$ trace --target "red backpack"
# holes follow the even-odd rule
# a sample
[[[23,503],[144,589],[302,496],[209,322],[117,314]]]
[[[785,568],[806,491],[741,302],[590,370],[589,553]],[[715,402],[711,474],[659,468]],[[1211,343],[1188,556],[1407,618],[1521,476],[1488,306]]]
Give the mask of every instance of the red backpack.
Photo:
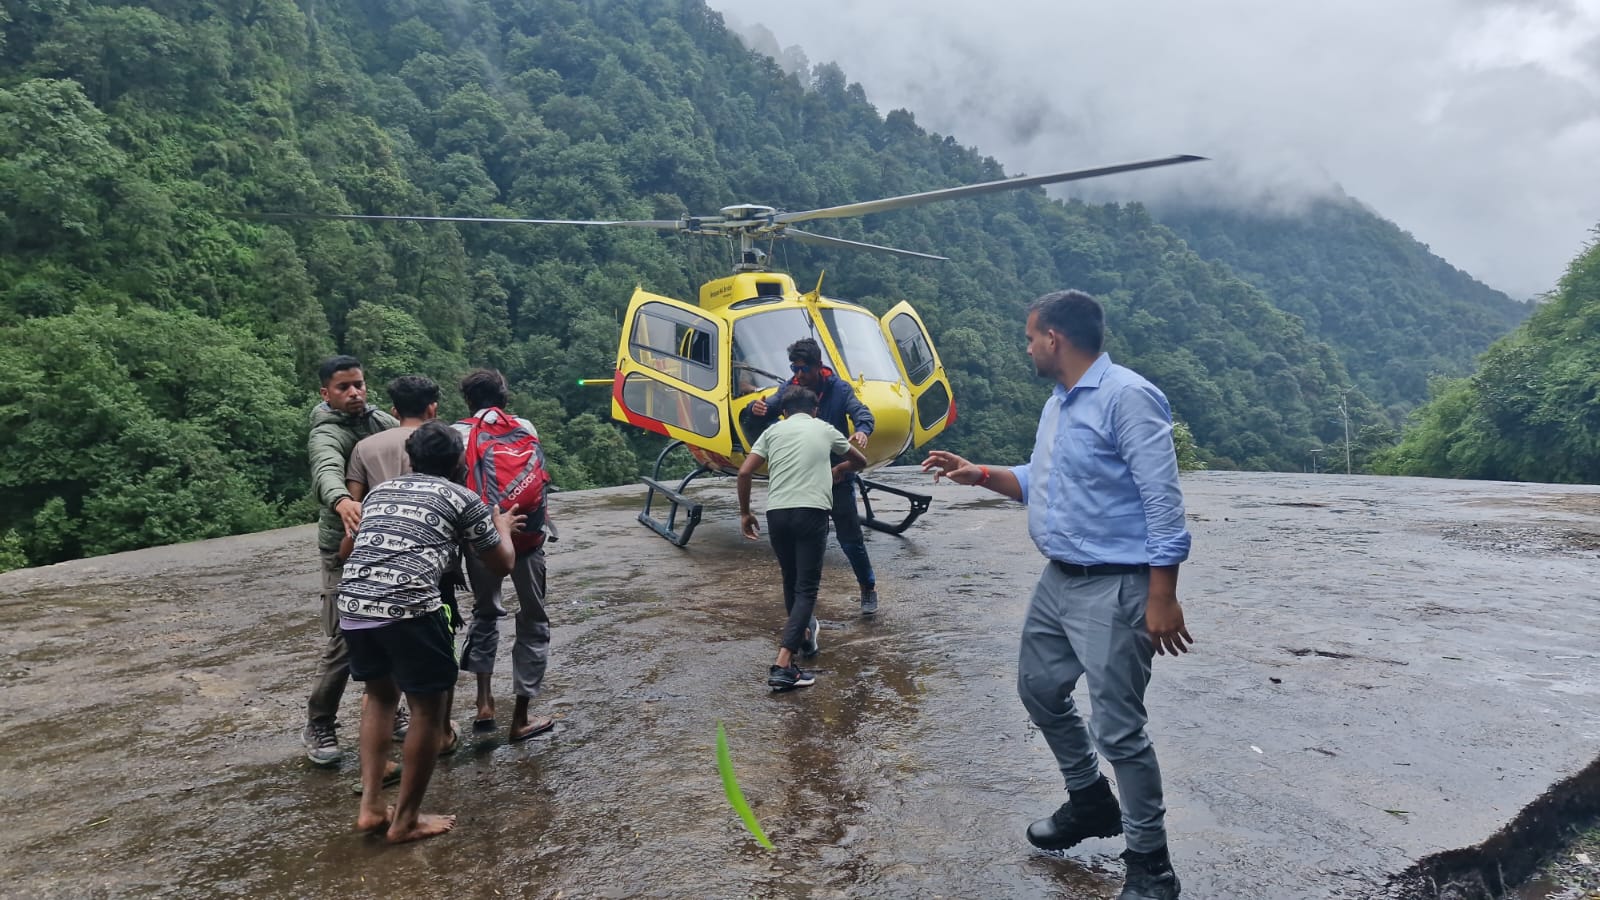
[[[513,533],[513,547],[518,554],[540,548],[545,541],[546,489],[552,479],[545,467],[539,440],[532,430],[499,408],[488,408],[479,415],[462,420],[470,429],[465,442],[466,484],[488,504],[507,510],[515,506],[527,517],[522,530]]]

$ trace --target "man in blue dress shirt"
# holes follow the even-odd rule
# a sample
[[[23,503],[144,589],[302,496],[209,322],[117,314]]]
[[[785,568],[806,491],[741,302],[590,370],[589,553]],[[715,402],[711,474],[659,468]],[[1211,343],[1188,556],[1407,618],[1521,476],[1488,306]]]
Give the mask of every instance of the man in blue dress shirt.
[[[1049,562],[1035,587],[1023,629],[1017,689],[1033,722],[1041,729],[1062,771],[1070,798],[1054,814],[1029,826],[1027,839],[1042,849],[1063,850],[1091,837],[1126,836],[1127,877],[1119,900],[1174,900],[1181,889],[1168,857],[1161,778],[1154,749],[1147,735],[1144,699],[1154,653],[1178,655],[1192,643],[1177,596],[1178,571],[1190,548],[1173,441],[1170,407],[1161,391],[1102,352],[1105,316],[1097,300],[1076,290],[1042,296],[1028,309],[1027,351],[1039,375],[1058,382],[1041,415],[1031,462],[1023,466],[990,469],[945,451],[931,451],[922,468],[964,485],[980,485],[1028,505],[1030,537]],[[1081,675],[1086,679],[1092,703],[1093,740],[1070,695]],[[1115,772],[1122,806],[1099,768],[1096,746]]]

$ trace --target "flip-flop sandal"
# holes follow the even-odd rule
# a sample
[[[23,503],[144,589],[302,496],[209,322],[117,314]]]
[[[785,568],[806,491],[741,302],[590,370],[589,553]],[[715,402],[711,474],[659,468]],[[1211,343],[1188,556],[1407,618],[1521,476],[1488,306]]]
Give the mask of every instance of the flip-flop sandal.
[[[461,743],[460,734],[458,729],[454,722],[449,722],[449,742],[440,749],[439,756],[448,756],[454,754],[459,750]]]
[[[395,786],[400,782],[402,775],[402,768],[401,764],[395,763],[392,768],[386,771],[382,783],[383,788],[389,788]],[[359,796],[363,793],[363,786],[361,780],[357,780],[350,785],[352,793]]]
[[[511,742],[522,742],[554,729],[555,723],[553,719],[547,717],[541,722],[533,724],[524,732],[520,734],[513,733],[508,737]]]
[[[494,733],[497,729],[497,719],[494,717],[486,718],[474,718],[472,725],[473,733],[482,734]]]

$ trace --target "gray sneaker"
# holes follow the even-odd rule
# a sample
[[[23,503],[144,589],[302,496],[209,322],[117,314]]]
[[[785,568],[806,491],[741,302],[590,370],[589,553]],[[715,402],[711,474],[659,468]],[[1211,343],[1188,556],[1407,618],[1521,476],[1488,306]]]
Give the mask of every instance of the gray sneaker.
[[[872,616],[878,611],[878,596],[875,589],[864,589],[861,594],[861,616]]]
[[[787,669],[773,664],[769,670],[768,686],[775,692],[791,690],[796,688],[810,686],[816,682],[813,674],[792,664]]]
[[[802,649],[802,655],[807,658],[814,657],[819,651],[819,641],[820,623],[814,615],[810,620],[807,635],[803,638]]]
[[[342,759],[343,754],[338,745],[335,728],[331,724],[309,723],[303,728],[302,739],[309,760],[319,766],[329,767],[338,765]]]
[[[393,742],[403,743],[408,733],[410,722],[410,716],[408,707],[403,702],[397,707],[392,735]]]

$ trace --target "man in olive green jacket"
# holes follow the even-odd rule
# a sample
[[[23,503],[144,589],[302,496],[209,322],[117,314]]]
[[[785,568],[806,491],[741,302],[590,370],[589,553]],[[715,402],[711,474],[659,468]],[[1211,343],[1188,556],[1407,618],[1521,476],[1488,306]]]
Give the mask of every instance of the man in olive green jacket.
[[[335,732],[337,711],[349,676],[347,649],[339,627],[339,616],[336,604],[343,565],[337,551],[347,529],[353,533],[360,522],[361,505],[351,497],[346,486],[346,466],[357,441],[397,425],[395,418],[367,403],[367,389],[360,362],[352,356],[335,356],[323,362],[319,370],[322,402],[311,412],[308,451],[314,494],[321,511],[318,529],[318,543],[321,566],[321,606],[323,631],[327,638],[321,657],[320,670],[308,702],[308,719],[302,735],[308,758],[317,765],[336,765],[342,757]]]

